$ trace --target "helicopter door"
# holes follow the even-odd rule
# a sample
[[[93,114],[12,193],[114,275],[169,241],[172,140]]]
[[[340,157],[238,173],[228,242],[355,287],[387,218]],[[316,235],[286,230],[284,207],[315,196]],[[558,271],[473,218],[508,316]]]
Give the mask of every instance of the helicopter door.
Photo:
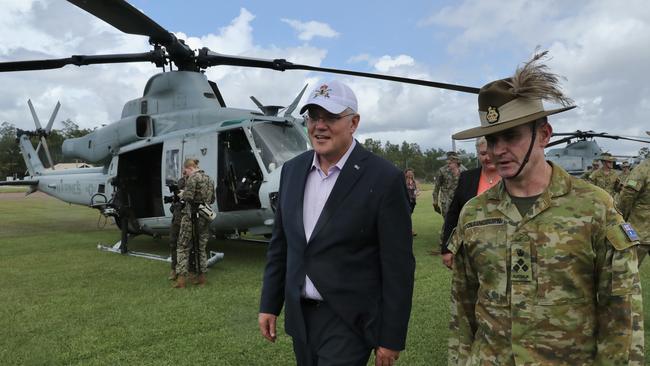
[[[218,141],[217,200],[219,211],[231,211],[255,209],[261,208],[259,197],[259,189],[263,179],[262,172],[248,140],[242,128],[239,128],[220,132]]]
[[[183,142],[183,158],[180,163],[182,165],[185,159],[191,158],[199,160],[199,168],[212,178],[216,177],[217,155],[216,143],[217,137],[216,133],[204,133],[202,134],[192,134],[186,136]]]
[[[119,181],[122,188],[126,190],[126,202],[133,214],[135,218],[140,218],[159,217],[164,215],[162,193],[161,188],[162,184],[160,176],[163,144],[155,144],[121,154],[119,158],[118,173]]]

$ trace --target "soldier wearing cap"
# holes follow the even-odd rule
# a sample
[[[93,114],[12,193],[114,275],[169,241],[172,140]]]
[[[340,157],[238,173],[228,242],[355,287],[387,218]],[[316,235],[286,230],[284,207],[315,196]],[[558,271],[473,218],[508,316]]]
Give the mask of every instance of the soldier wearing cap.
[[[544,159],[544,148],[553,134],[547,116],[574,108],[558,87],[558,77],[539,61],[546,55],[544,51],[519,68],[512,77],[489,83],[480,89],[478,100],[481,126],[457,133],[454,139],[467,139],[485,135],[488,143],[488,152],[503,181],[469,201],[462,209],[456,230],[448,246],[454,255],[452,290],[452,334],[449,344],[449,365],[602,365],[641,365],[644,361],[643,318],[641,288],[638,271],[635,233],[616,210],[611,197],[603,190],[571,176],[560,167]],[[561,103],[563,108],[544,110],[543,99]]]
[[[605,190],[613,197],[615,193],[615,187],[616,181],[618,177],[618,173],[613,169],[613,165],[616,160],[610,153],[605,152],[600,155],[599,159],[602,163],[602,167],[592,172],[588,180],[593,184]]]
[[[439,169],[433,189],[433,206],[435,211],[445,217],[452,199],[455,190],[458,184],[458,179],[461,173],[464,169],[461,168],[459,155],[454,151],[450,151],[446,153],[447,159],[447,164]]]
[[[618,195],[616,203],[624,217],[637,231],[640,241],[643,245],[639,251],[639,265],[650,247],[650,158],[648,158],[630,172],[626,180],[623,181],[621,191]]]
[[[461,172],[466,170],[460,165],[460,158],[455,151],[450,151],[446,153],[447,159],[447,164],[439,169],[435,179],[432,195],[433,201],[433,209],[445,218],[451,204],[458,182]],[[443,233],[441,229],[440,237],[441,245],[442,243]],[[437,254],[437,249],[433,249],[430,254]]]

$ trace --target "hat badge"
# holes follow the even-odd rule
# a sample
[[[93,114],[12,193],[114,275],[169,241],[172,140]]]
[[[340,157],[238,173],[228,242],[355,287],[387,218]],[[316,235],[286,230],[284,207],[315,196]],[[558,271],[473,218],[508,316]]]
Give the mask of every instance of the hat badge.
[[[490,106],[487,110],[486,118],[487,122],[491,124],[497,122],[499,118],[499,112],[497,107]]]
[[[317,97],[321,96],[325,98],[329,98],[330,97],[329,94],[332,90],[327,84],[323,84],[316,90],[314,92],[313,98],[317,98]]]

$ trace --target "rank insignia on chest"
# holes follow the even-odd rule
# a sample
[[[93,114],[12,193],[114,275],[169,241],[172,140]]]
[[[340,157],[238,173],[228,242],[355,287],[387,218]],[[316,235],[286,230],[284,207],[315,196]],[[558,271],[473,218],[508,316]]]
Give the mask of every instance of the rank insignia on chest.
[[[620,225],[626,235],[627,239],[631,241],[638,241],[639,239],[638,235],[634,228],[628,223],[622,223]]]
[[[532,282],[532,276],[531,259],[530,254],[528,251],[521,248],[513,248],[511,259],[511,278],[513,282]]]

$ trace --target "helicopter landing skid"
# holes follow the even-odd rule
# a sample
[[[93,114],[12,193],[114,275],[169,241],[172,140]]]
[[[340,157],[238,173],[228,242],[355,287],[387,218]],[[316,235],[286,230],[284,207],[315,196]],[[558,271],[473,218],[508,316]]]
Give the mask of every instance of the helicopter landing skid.
[[[154,260],[171,263],[171,256],[164,256],[151,253],[133,251],[129,250],[125,253],[122,253],[121,248],[121,241],[119,241],[111,247],[106,245],[101,244],[101,243],[97,245],[98,250],[103,251],[110,252],[118,254],[124,254],[130,256]],[[224,253],[212,251],[210,251],[210,255],[207,261],[207,268],[212,266],[224,258]]]

